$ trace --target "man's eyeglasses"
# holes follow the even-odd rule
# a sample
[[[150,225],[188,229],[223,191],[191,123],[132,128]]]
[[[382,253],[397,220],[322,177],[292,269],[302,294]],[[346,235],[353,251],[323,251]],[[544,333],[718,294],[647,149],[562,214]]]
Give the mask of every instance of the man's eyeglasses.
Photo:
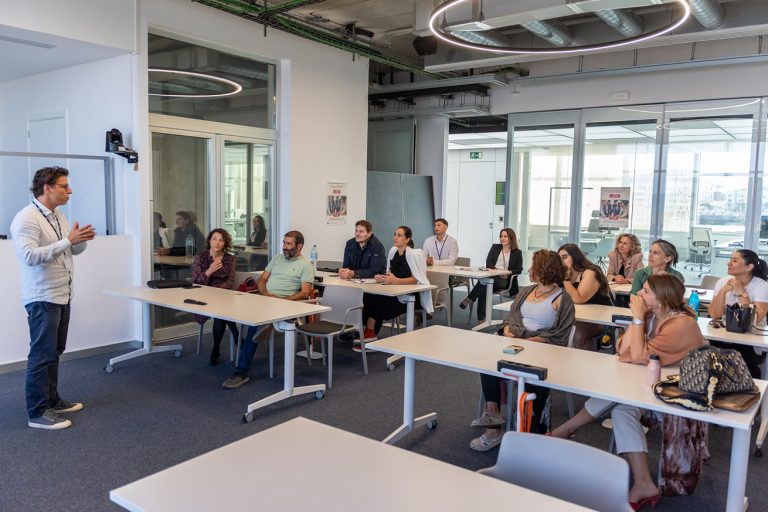
[[[723,328],[725,327],[725,323],[721,320],[717,319],[714,319],[709,321],[709,325],[714,328]]]

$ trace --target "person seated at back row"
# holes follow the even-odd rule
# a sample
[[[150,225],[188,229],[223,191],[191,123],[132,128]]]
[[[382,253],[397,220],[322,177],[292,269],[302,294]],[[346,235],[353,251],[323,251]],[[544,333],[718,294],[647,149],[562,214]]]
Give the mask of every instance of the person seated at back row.
[[[372,278],[378,274],[384,274],[386,270],[386,260],[385,249],[381,241],[374,235],[372,225],[368,220],[358,220],[355,225],[355,236],[346,242],[342,267],[339,271],[339,277],[343,279],[362,278]]]
[[[632,283],[631,294],[634,295],[639,291],[650,276],[662,273],[667,273],[672,275],[679,279],[682,283],[686,283],[683,275],[672,267],[678,263],[678,252],[675,246],[671,243],[662,239],[658,239],[651,244],[648,256],[648,266],[636,271],[633,276]]]
[[[612,306],[612,296],[607,279],[600,268],[589,260],[577,245],[569,243],[562,246],[558,252],[566,273],[566,279],[564,283],[564,288],[575,304],[592,304],[608,306]],[[603,326],[586,322],[577,322],[572,347],[584,350],[597,350],[598,346],[595,339],[603,330]]]
[[[204,249],[206,245],[206,239],[196,224],[196,217],[192,212],[186,211],[176,211],[175,223],[177,227],[174,229],[172,245],[170,248],[158,248],[158,255],[186,256],[186,239],[191,236],[192,243],[193,255]]]
[[[508,289],[510,285],[510,280],[521,273],[523,264],[522,253],[518,247],[517,236],[512,228],[503,228],[499,235],[500,244],[493,244],[486,258],[486,268],[509,271],[508,275],[494,277],[493,288],[494,292]],[[480,323],[485,322],[486,304],[486,285],[477,282],[466,298],[459,305],[461,309],[465,309],[471,302],[478,301],[477,316]],[[518,287],[515,280],[509,294],[514,297],[518,292]]]
[[[614,249],[608,253],[608,262],[607,277],[609,282],[619,284],[631,283],[635,272],[643,268],[642,256],[642,248],[638,239],[634,234],[626,233],[622,233],[617,236]]]
[[[390,250],[388,255],[386,273],[375,275],[377,283],[394,285],[415,284],[430,284],[426,272],[426,262],[422,252],[413,248],[412,231],[408,226],[399,226],[395,231],[393,239],[394,246]],[[406,304],[401,302],[397,297],[370,294],[366,293],[363,298],[363,317],[366,321],[364,336],[366,342],[375,341],[384,320],[392,319],[406,312]],[[422,308],[428,313],[434,312],[431,290],[427,290],[417,295],[414,310]]]
[[[426,238],[423,244],[423,251],[426,258],[426,264],[430,266],[434,265],[438,266],[443,265],[449,266],[454,265],[458,256],[459,248],[457,240],[452,236],[447,234],[448,221],[442,218],[439,218],[434,220],[434,231],[435,235]]]
[[[283,238],[283,247],[282,254],[276,254],[269,263],[261,275],[258,284],[258,288],[261,295],[295,301],[308,299],[314,278],[314,269],[309,260],[301,254],[304,243],[304,238],[301,232],[293,230],[286,233]],[[249,381],[248,372],[258,345],[253,338],[260,326],[249,328],[240,350],[235,371],[232,376],[223,382],[222,387],[229,389],[233,389],[241,386]]]

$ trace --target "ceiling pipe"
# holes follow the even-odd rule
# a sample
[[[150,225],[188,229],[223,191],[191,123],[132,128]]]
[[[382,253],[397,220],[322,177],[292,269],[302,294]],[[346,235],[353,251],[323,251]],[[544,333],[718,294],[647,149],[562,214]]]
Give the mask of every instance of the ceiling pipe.
[[[472,43],[496,46],[507,46],[511,45],[511,42],[505,38],[491,31],[455,31],[450,34]]]
[[[724,21],[724,10],[717,0],[688,0],[692,14],[703,27],[710,29],[718,28]]]
[[[560,23],[555,21],[538,20],[533,21],[521,24],[522,27],[557,47],[565,47],[571,44],[573,40],[573,35],[569,28]]]
[[[595,15],[597,16],[607,24],[626,37],[633,37],[642,34],[644,29],[644,22],[640,16],[633,11],[620,9],[608,9],[604,10],[595,11]]]

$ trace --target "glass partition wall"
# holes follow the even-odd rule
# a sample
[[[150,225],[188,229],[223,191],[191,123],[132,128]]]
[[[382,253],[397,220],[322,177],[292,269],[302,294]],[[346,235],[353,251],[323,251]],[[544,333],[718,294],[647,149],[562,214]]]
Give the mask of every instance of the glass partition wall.
[[[726,262],[733,249],[744,247],[758,250],[762,258],[768,256],[768,195],[763,189],[762,176],[766,163],[766,100],[746,99],[509,115],[511,145],[506,195],[507,219],[520,236],[527,266],[533,251],[546,247],[555,249],[567,241],[577,242],[594,261],[604,263],[607,252],[613,248],[617,233],[628,232],[636,233],[646,253],[651,240],[662,237],[674,243],[681,255],[677,268],[685,275],[687,284],[699,284],[703,274],[726,275]],[[602,187],[630,187],[630,204],[627,227],[609,229],[599,226]]]

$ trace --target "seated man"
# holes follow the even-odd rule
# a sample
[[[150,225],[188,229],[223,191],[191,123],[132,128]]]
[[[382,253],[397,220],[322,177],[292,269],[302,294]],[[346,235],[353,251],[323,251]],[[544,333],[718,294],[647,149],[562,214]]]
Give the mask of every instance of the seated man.
[[[427,257],[427,266],[438,265],[454,265],[457,257],[459,249],[457,240],[453,237],[447,234],[448,221],[442,218],[439,218],[434,221],[434,231],[435,235],[429,237],[424,241],[423,248],[424,255]]]
[[[304,241],[303,235],[298,231],[289,231],[283,237],[283,253],[275,255],[262,273],[258,283],[258,288],[261,295],[289,300],[303,300],[308,299],[314,277],[314,270],[309,260],[301,254]],[[258,344],[253,340],[253,336],[258,328],[250,328],[244,340],[240,350],[235,371],[232,376],[223,382],[222,386],[230,390],[241,386],[249,381],[247,374]]]
[[[339,271],[339,275],[342,279],[361,278],[372,278],[378,274],[384,274],[386,269],[386,253],[383,244],[372,232],[372,224],[366,220],[358,220],[355,225],[355,236],[346,243],[342,267]]]

